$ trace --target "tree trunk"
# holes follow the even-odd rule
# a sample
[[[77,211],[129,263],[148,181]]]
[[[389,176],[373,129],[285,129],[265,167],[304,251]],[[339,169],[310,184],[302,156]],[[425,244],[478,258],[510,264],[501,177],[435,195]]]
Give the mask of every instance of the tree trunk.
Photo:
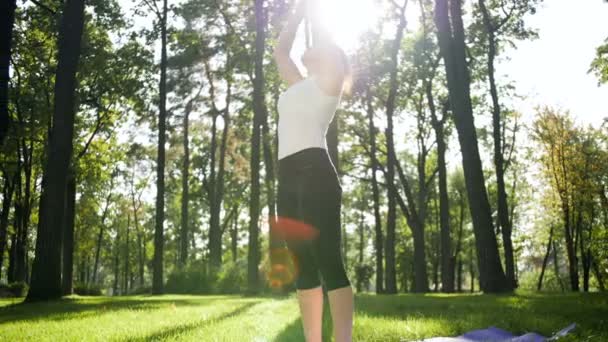
[[[218,204],[217,195],[216,156],[217,148],[217,119],[219,114],[217,110],[213,110],[212,117],[211,137],[210,146],[210,162],[209,191],[210,213],[209,236],[209,259],[210,267],[217,269],[221,266],[221,250],[220,227],[220,212],[221,208]]]
[[[250,163],[251,173],[251,189],[249,207],[249,233],[248,256],[248,292],[256,294],[259,290],[259,279],[258,266],[260,262],[259,220],[260,210],[260,181],[259,177],[260,167],[260,149],[262,121],[267,115],[267,109],[265,103],[265,86],[263,65],[266,42],[266,32],[267,20],[264,8],[264,0],[255,0],[256,35],[255,44],[255,65],[253,91],[253,101],[254,115],[251,142],[251,159]]]
[[[95,256],[93,271],[92,278],[92,282],[95,283],[97,282],[97,272],[100,258],[101,246],[103,238],[103,234],[105,226],[105,220],[107,216],[112,195],[112,192],[110,191],[106,199],[106,204],[104,208],[100,222],[100,226],[97,240]],[[111,183],[111,188],[113,188],[113,177]]]
[[[1,31],[2,33],[0,37],[0,146],[2,146],[8,131],[10,120],[8,110],[8,85],[10,77],[9,69],[10,63],[12,39],[12,35],[14,23],[14,16],[16,8],[16,0],[7,0],[2,2],[0,9],[0,22],[3,22]]]
[[[123,293],[126,294],[128,293],[129,285],[128,280],[129,282],[130,272],[130,256],[129,252],[130,252],[129,248],[130,246],[129,241],[130,221],[131,217],[130,214],[127,214],[127,221],[125,243],[125,251],[124,274],[124,278],[123,282],[124,284],[123,289]]]
[[[404,31],[406,24],[405,13],[407,2],[400,9],[399,24],[397,28],[395,40],[393,42],[391,53],[390,78],[389,91],[386,104],[387,127],[385,132],[387,153],[386,177],[388,196],[388,206],[386,230],[386,293],[393,294],[397,292],[396,281],[395,246],[396,206],[396,189],[394,185],[396,158],[393,134],[393,118],[398,87],[398,58]],[[416,249],[415,251],[415,259],[416,259]],[[416,260],[415,264],[420,260]]]
[[[505,168],[502,143],[502,138],[501,108],[498,97],[498,93],[495,78],[495,68],[496,46],[497,44],[495,34],[496,30],[492,22],[484,0],[479,0],[480,9],[483,15],[484,23],[488,37],[488,47],[487,62],[489,83],[493,107],[492,113],[494,149],[494,161],[496,172],[498,203],[498,223],[502,233],[506,272],[506,276],[512,287],[515,288],[516,284],[513,251],[513,246],[511,238],[512,230],[511,222],[509,218],[509,211],[507,194],[505,189],[504,172]]]
[[[558,255],[556,242],[557,241],[553,240],[553,249],[552,247],[553,252],[553,256],[554,272],[560,286],[562,292],[566,291],[565,290],[559,271]]]
[[[550,255],[552,243],[553,235],[553,225],[550,230],[550,234],[549,239],[547,245],[546,252],[545,256],[543,260],[543,263],[537,286],[537,291],[541,291],[542,287],[543,279],[546,268],[547,263]]]
[[[238,222],[239,210],[237,206],[236,212],[234,217],[230,234],[231,238],[231,250],[233,258],[233,262],[236,262],[238,257],[237,253],[238,251]]]
[[[120,229],[121,228],[117,227],[117,233],[115,243],[114,269],[114,273],[113,292],[113,296],[114,296],[118,295],[119,275],[119,265],[120,243]]]
[[[7,231],[9,219],[9,213],[12,202],[15,185],[15,181],[11,182],[10,177],[8,173],[4,172],[4,180],[2,210],[0,214],[0,279],[2,279],[1,275],[2,267],[4,259],[4,255],[5,249],[7,245]]]
[[[383,253],[383,236],[380,209],[380,197],[379,186],[377,178],[377,172],[379,168],[378,161],[376,157],[376,128],[374,122],[374,111],[372,105],[372,100],[369,86],[366,90],[366,103],[368,119],[368,125],[370,141],[370,154],[372,174],[371,176],[372,186],[372,191],[374,211],[374,223],[375,240],[374,247],[376,263],[376,293],[379,294],[384,292],[384,273],[383,262],[384,258]]]
[[[153,275],[152,294],[162,294],[164,285],[163,269],[164,241],[164,227],[165,213],[164,209],[165,201],[165,152],[166,130],[166,108],[167,86],[166,82],[167,62],[167,13],[168,11],[167,0],[163,0],[163,6],[162,13],[160,13],[161,49],[160,78],[159,89],[160,102],[159,107],[159,118],[158,125],[159,129],[157,167],[157,182],[156,213],[154,242]]]
[[[63,256],[62,267],[63,269],[62,284],[63,295],[70,295],[73,291],[73,259],[75,239],[74,238],[75,201],[76,197],[76,181],[73,167],[71,167],[69,172],[66,194],[65,219],[66,217],[65,228],[63,238]]]
[[[593,255],[591,261],[593,269],[594,274],[598,283],[599,290],[604,293],[605,289],[605,288],[601,271],[597,262],[595,261],[597,260]]]
[[[462,293],[462,281],[463,265],[461,256],[458,256],[457,263],[457,275],[456,280],[457,282],[456,291],[460,293],[461,291]]]
[[[31,301],[51,299],[60,297],[62,293],[61,282],[61,241],[63,230],[63,221],[68,167],[72,156],[74,125],[76,74],[80,52],[84,18],[84,0],[66,0],[64,8],[59,37],[58,62],[56,73],[54,110],[52,131],[49,137],[49,153],[44,166],[44,171],[37,238],[36,243],[36,253],[32,268],[31,285],[26,300]]]
[[[454,292],[454,260],[451,249],[450,222],[449,201],[447,183],[447,170],[445,156],[447,148],[445,140],[444,124],[447,117],[447,113],[444,114],[441,120],[437,118],[432,89],[432,80],[426,83],[426,94],[427,100],[431,114],[432,124],[435,133],[435,137],[437,144],[437,156],[438,178],[440,211],[441,253],[441,275],[442,291],[448,293]]]
[[[436,0],[435,17],[438,30],[438,39],[446,70],[450,102],[461,148],[466,185],[476,244],[481,290],[488,293],[503,292],[512,290],[511,284],[507,282],[500,260],[490,207],[485,184],[482,165],[480,158],[470,95],[470,78],[465,53],[465,42],[460,0],[452,0],[448,17],[448,0]],[[453,30],[450,24],[450,18],[453,25]]]
[[[188,226],[189,222],[188,214],[189,192],[189,184],[188,186],[189,178],[190,157],[189,144],[189,116],[192,109],[192,100],[190,100],[186,106],[184,113],[183,124],[183,145],[184,153],[182,169],[182,187],[181,210],[181,223],[180,240],[179,267],[183,268],[187,262],[188,256],[188,235],[189,230]]]
[[[575,243],[573,235],[572,223],[570,217],[570,208],[563,198],[562,200],[562,207],[564,220],[564,224],[566,247],[568,262],[569,275],[570,283],[570,287],[571,291],[576,292],[580,291],[579,290],[578,259],[576,255]]]

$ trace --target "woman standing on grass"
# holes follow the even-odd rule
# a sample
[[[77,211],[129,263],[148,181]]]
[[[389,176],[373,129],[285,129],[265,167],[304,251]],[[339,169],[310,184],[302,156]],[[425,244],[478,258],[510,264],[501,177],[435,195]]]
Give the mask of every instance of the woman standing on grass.
[[[296,222],[298,227],[308,226],[314,234],[307,235],[302,232],[286,234],[285,239],[297,266],[296,287],[306,342],[322,342],[323,293],[319,276],[319,270],[327,290],[336,342],[348,342],[352,340],[353,313],[354,308],[352,288],[346,274],[341,253],[341,204],[342,190],[336,170],[329,157],[325,135],[338,107],[344,86],[349,74],[349,67],[345,53],[331,39],[327,30],[323,30],[317,17],[310,11],[313,28],[317,30],[313,47],[307,49],[301,58],[307,72],[307,77],[303,77],[290,55],[297,29],[303,19],[310,0],[300,0],[280,35],[274,55],[281,78],[288,84],[288,89],[280,96],[278,104],[279,119],[278,128],[279,184],[278,204],[279,226]],[[293,232],[293,228],[279,227],[279,230]]]

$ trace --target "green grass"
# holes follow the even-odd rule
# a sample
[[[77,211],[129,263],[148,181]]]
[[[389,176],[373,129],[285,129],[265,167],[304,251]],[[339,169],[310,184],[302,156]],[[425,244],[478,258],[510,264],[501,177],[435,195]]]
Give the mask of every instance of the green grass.
[[[191,341],[304,341],[297,302],[294,296],[282,298],[225,296],[186,296],[166,295],[162,296],[96,297],[72,297],[48,303],[21,304],[19,299],[0,300],[0,341],[153,341],[168,340]],[[577,294],[555,295],[522,293],[508,296],[476,295],[404,295],[388,296],[360,295],[356,297],[354,341],[408,341],[437,336],[456,336],[466,331],[494,326],[522,334],[533,330],[547,336],[573,322],[578,323],[578,328],[566,341],[608,341],[608,294]],[[329,341],[332,333],[329,312],[326,306],[324,318],[324,341]]]

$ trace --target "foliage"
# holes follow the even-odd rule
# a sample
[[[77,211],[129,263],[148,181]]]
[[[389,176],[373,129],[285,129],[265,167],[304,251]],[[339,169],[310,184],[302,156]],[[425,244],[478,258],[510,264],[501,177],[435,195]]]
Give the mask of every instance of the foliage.
[[[23,282],[15,282],[7,284],[0,284],[0,297],[25,297],[28,291],[29,287],[27,283]]]
[[[102,290],[101,286],[93,284],[76,284],[74,287],[74,293],[81,296],[101,296],[102,294]]]
[[[596,56],[592,62],[591,66],[589,71],[594,73],[598,79],[600,84],[603,83],[608,83],[608,39],[606,43],[600,46],[596,50]]]
[[[187,294],[209,294],[213,292],[215,280],[218,278],[214,275],[208,274],[206,267],[197,262],[192,264],[188,265],[183,269],[176,269],[169,274],[165,287],[166,293]]]
[[[246,260],[240,259],[235,262],[224,262],[218,273],[216,282],[214,286],[214,292],[222,294],[232,294],[243,293],[247,287],[247,265]]]

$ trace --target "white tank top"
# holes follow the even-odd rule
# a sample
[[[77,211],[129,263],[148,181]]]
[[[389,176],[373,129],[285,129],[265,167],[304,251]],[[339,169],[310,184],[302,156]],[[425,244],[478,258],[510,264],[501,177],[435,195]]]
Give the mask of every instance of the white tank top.
[[[326,138],[326,133],[340,102],[340,96],[327,95],[320,89],[313,75],[295,83],[280,95],[278,102],[279,121],[278,126],[278,158],[280,159],[307,148],[316,147],[327,149]]]

